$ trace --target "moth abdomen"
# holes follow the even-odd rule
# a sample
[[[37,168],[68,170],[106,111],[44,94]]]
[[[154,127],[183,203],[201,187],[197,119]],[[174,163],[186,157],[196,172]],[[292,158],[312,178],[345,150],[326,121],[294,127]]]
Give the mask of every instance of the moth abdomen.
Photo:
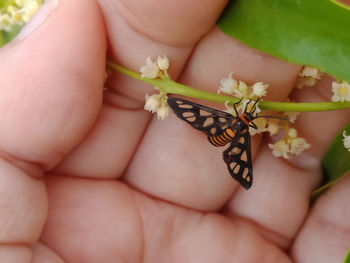
[[[217,147],[225,146],[228,143],[232,141],[235,136],[236,132],[230,128],[226,128],[222,133],[212,136],[209,136],[208,139],[210,143]]]

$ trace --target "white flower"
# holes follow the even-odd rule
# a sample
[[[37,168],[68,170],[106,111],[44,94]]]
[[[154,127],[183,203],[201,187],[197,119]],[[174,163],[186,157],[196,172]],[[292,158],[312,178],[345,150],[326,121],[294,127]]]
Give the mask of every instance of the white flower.
[[[269,119],[268,123],[267,130],[270,134],[271,135],[277,134],[278,133],[280,129],[280,125],[279,125],[277,120],[273,120]]]
[[[33,15],[37,12],[40,6],[41,2],[40,0],[18,0],[14,1],[8,1],[8,6],[4,7],[1,12],[0,15],[0,30],[10,31],[13,24],[14,25],[22,25],[26,22],[28,22]]]
[[[319,70],[317,68],[309,66],[304,66],[302,70],[299,74],[299,76],[304,77],[311,77],[316,79],[320,79],[321,78],[321,74]]]
[[[1,14],[0,17],[0,30],[9,31],[11,30],[11,27],[14,23],[12,17],[7,14]]]
[[[295,86],[297,89],[301,89],[305,87],[310,87],[314,86],[317,82],[317,79],[310,77],[298,77],[296,81]]]
[[[231,71],[228,78],[224,78],[220,80],[220,86],[217,93],[220,94],[220,92],[230,95],[233,95],[235,90],[237,89],[238,85],[237,81],[231,77],[233,73]]]
[[[318,80],[322,77],[322,73],[316,68],[308,66],[304,66],[300,73],[299,74],[297,79],[295,85],[296,88],[301,89],[304,87],[311,87],[315,85],[317,81]]]
[[[38,2],[39,1],[33,0],[27,0],[23,8],[23,20],[26,22],[28,22],[33,15],[37,12],[40,6]]]
[[[25,22],[28,22],[29,20],[38,10],[40,6],[38,2],[39,1],[26,1],[29,2],[25,5],[24,9],[24,13],[23,17]]]
[[[19,9],[13,6],[9,6],[7,9],[7,11],[11,16],[13,20],[13,24],[17,24],[20,25],[24,24],[23,16],[22,13],[23,13],[22,10]]]
[[[346,135],[346,133],[344,130],[343,134],[343,138],[344,136],[343,141],[344,146],[350,153],[350,135]]]
[[[278,141],[274,144],[269,144],[270,150],[271,148],[273,152],[272,152],[275,157],[282,157],[286,159],[290,158],[289,157],[288,155],[289,153],[297,155],[301,154],[304,150],[310,147],[310,144],[307,143],[305,139],[301,137],[297,137],[297,132],[298,131],[293,128],[289,128],[286,132],[286,137]]]
[[[296,129],[292,128],[291,127],[288,131],[288,136],[292,138],[296,138],[297,137],[297,133]]]
[[[310,147],[310,144],[307,143],[305,139],[300,137],[295,137],[297,138],[293,138],[290,143],[290,153],[292,153],[296,155],[298,155],[304,151],[306,149]]]
[[[293,112],[290,111],[282,113],[287,116],[290,121],[293,122],[297,119],[297,116],[301,113],[299,112]]]
[[[157,64],[159,69],[162,70],[166,71],[169,67],[169,60],[167,56],[163,56],[163,57],[158,56],[157,60]]]
[[[143,78],[145,78],[152,79],[157,77],[159,72],[159,69],[156,62],[153,62],[150,56],[146,58],[146,65],[145,65],[140,68],[141,76]]]
[[[237,89],[234,90],[234,93],[235,97],[241,98],[244,97],[248,97],[248,87],[244,82],[240,81],[239,82]]]
[[[154,113],[159,109],[160,105],[159,94],[154,94],[150,96],[147,94],[146,93],[145,98],[146,102],[144,106],[144,109],[153,113]]]
[[[16,5],[19,7],[24,7],[27,1],[28,0],[15,0]]]
[[[339,102],[350,101],[350,84],[344,81],[345,82],[334,82],[333,80],[332,87],[332,91],[334,94],[331,99],[334,102]]]
[[[266,95],[266,90],[268,86],[268,85],[261,82],[259,82],[255,83],[252,87],[252,94],[251,92],[250,96],[254,96],[261,97]]]
[[[252,137],[253,135],[267,131],[267,120],[264,118],[258,118],[253,120],[253,123],[256,125],[257,129],[253,128],[249,126],[249,132]]]
[[[162,79],[169,78],[167,71],[169,67],[169,60],[167,56],[162,56],[164,57],[158,56],[158,57],[156,62],[153,62],[150,56],[146,58],[146,65],[145,65],[140,68],[141,76],[143,78],[153,79],[154,78],[158,78]]]
[[[268,85],[261,82],[256,82],[253,86],[249,86],[245,83],[242,81],[238,81],[232,78],[232,71],[229,75],[229,77],[221,79],[219,88],[217,94],[223,93],[239,98],[253,99],[255,97],[261,97],[266,95],[266,90],[268,86]]]
[[[168,108],[167,104],[162,104],[162,106],[158,109],[157,114],[157,118],[161,120],[163,120],[168,116],[169,112],[169,106]]]
[[[286,159],[289,159],[288,153],[289,151],[289,147],[287,143],[283,140],[280,140],[273,144],[268,144],[269,148],[272,150],[272,154],[276,157],[282,157]]]
[[[164,120],[168,115],[169,114],[169,110],[167,102],[167,96],[163,93],[157,93],[159,94],[154,94],[150,96],[147,93],[145,97],[146,101],[144,108],[144,109],[153,113],[157,113],[158,120],[159,119]]]

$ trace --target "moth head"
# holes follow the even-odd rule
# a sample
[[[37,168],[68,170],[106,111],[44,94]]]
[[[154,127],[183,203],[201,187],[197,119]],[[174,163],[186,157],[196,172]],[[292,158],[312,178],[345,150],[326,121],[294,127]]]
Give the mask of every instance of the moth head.
[[[245,112],[247,113],[243,113],[243,117],[249,122],[251,122],[258,117],[256,116],[255,116],[250,112]]]
[[[243,118],[248,122],[249,126],[255,129],[259,129],[258,128],[254,122],[252,121],[257,118],[258,118],[258,116],[254,116],[253,113],[249,112],[245,112],[244,114],[243,112]]]
[[[252,107],[251,107],[249,111],[248,110],[248,106],[251,102],[253,100],[249,100],[245,105],[245,107],[242,116],[244,118],[242,118],[247,125],[255,129],[258,129],[256,125],[253,121],[255,119],[259,117],[257,116],[256,116],[255,112],[257,108],[257,105],[260,99],[259,97],[254,103]]]

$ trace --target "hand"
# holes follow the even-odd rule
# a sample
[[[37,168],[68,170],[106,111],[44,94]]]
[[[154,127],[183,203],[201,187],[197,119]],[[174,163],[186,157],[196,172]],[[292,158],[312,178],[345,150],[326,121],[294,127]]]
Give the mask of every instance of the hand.
[[[100,9],[94,1],[78,0],[61,0],[55,8],[55,1],[49,1],[16,40],[0,50],[0,77],[2,81],[0,101],[1,123],[0,149],[2,158],[0,162],[1,208],[0,219],[2,248],[0,254],[1,262],[160,262],[341,262],[350,244],[349,235],[350,223],[349,192],[350,178],[345,178],[317,201],[310,211],[309,196],[321,181],[320,159],[334,136],[349,119],[349,112],[303,113],[297,121],[297,130],[312,146],[304,155],[289,162],[272,156],[266,141],[254,136],[253,143],[254,165],[254,185],[247,192],[229,176],[222,158],[223,148],[215,148],[208,143],[205,136],[171,114],[165,121],[160,121],[143,110],[144,95],[153,91],[149,86],[114,72],[103,90],[107,44],[110,57],[118,63],[136,71],[143,65],[147,56],[167,55],[171,61],[170,75],[179,82],[215,93],[220,79],[233,70],[235,78],[251,84],[260,80],[270,84],[266,100],[284,101],[289,96],[296,101],[321,101],[330,99],[329,78],[324,78],[317,87],[293,91],[293,85],[300,68],[249,48],[221,33],[214,25],[226,2],[222,1],[99,1]]]

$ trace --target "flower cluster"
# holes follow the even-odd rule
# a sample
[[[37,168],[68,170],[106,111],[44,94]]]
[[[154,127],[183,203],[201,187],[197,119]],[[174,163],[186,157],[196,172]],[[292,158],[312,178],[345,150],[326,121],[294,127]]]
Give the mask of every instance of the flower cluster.
[[[286,120],[282,119],[283,120],[275,119],[268,119],[266,130],[272,136],[276,134],[282,129],[284,129],[286,133],[287,133],[290,128]],[[282,118],[287,117],[287,120],[289,120],[289,122],[294,123],[296,119],[298,114],[301,114],[298,112],[284,112]]]
[[[268,144],[269,148],[272,150],[272,154],[276,157],[282,157],[286,159],[290,158],[288,154],[293,154],[297,155],[301,154],[304,150],[310,147],[310,144],[307,143],[305,139],[301,137],[297,137],[297,131],[293,128],[289,128],[286,133],[286,136],[282,139],[278,141],[273,144]]]
[[[244,82],[233,79],[232,76],[233,73],[231,71],[228,78],[223,78],[220,82],[220,86],[218,90],[217,94],[224,93],[239,98],[252,99],[256,99],[259,97],[265,96],[268,85],[261,82],[258,82],[251,86],[246,85]]]
[[[256,100],[266,95],[268,85],[261,82],[257,82],[251,86],[248,85],[242,81],[238,81],[232,78],[232,71],[227,78],[223,78],[220,82],[220,85],[217,93],[219,94],[222,93],[242,99],[243,102],[240,105],[236,106],[237,111],[242,112],[246,109],[249,113],[254,106],[254,115],[256,115],[261,112],[261,111],[257,104],[255,104]],[[264,118],[258,118],[253,121],[257,128],[255,129],[250,127],[249,131],[251,135],[267,131],[267,120]],[[235,116],[235,111],[233,107],[228,105],[228,103],[225,103],[226,109],[225,111]]]
[[[146,65],[145,65],[140,68],[141,76],[143,78],[153,79],[154,78],[167,78],[168,76],[167,70],[169,67],[169,61],[167,56],[163,56],[163,57],[158,56],[156,62],[153,62],[150,56],[146,58]]]
[[[350,135],[346,135],[346,133],[344,130],[343,134],[343,138],[344,136],[343,141],[344,146],[350,153]]]
[[[165,93],[161,92],[160,93],[149,96],[147,93],[145,96],[146,102],[144,108],[144,109],[153,113],[157,113],[157,118],[161,120],[163,120],[168,116],[169,112],[169,108],[167,102],[167,97]]]
[[[289,112],[284,112],[283,114],[288,117],[289,121],[294,122],[296,121],[297,117],[300,113],[301,112],[297,112],[287,111]]]
[[[0,30],[11,31],[13,25],[22,25],[29,21],[32,16],[36,13],[42,3],[42,0],[17,0],[11,1],[8,5],[0,9]]]
[[[334,102],[339,102],[350,101],[350,84],[347,82],[334,82],[333,80],[332,87],[332,91],[334,95],[332,96],[331,100]]]
[[[304,66],[299,74],[297,79],[295,85],[296,88],[301,89],[305,87],[310,87],[314,86],[319,79],[321,79],[322,75],[322,73],[316,68],[308,66]]]
[[[310,87],[315,85],[317,81],[317,80],[321,79],[322,75],[322,73],[317,69],[313,67],[308,66],[304,66],[299,74],[297,79],[295,85],[296,88],[301,89],[305,87]],[[339,102],[350,101],[350,85],[348,82],[344,81],[333,81],[332,85],[332,89],[333,95],[331,99],[331,101],[335,102]]]
[[[223,78],[220,82],[219,88],[217,92],[218,94],[222,93],[242,99],[242,103],[235,108],[241,112],[245,110],[250,111],[253,106],[255,107],[254,113],[257,114],[261,111],[257,104],[255,106],[254,104],[257,99],[261,97],[266,95],[266,90],[268,85],[261,82],[258,82],[251,86],[248,85],[242,81],[238,81],[232,78],[232,71],[227,78]],[[235,112],[234,108],[225,103],[226,109],[225,111],[235,116]],[[259,129],[259,133],[264,130]],[[258,124],[262,124],[262,122],[257,122]],[[258,128],[263,127],[259,125]]]
[[[277,119],[258,117],[253,122],[259,129],[249,128],[249,133],[252,135],[263,132],[269,132],[271,136],[277,134],[282,128],[286,135],[283,139],[278,141],[274,144],[269,144],[270,149],[273,151],[273,155],[277,157],[289,158],[289,154],[299,154],[310,146],[305,139],[297,136],[297,132],[294,128],[290,128],[288,123],[283,119],[281,120]],[[218,94],[223,93],[243,99],[243,103],[237,107],[236,107],[238,111],[251,110],[256,100],[261,97],[266,95],[266,90],[268,85],[261,82],[256,83],[251,86],[246,85],[244,82],[236,80],[232,78],[232,73],[230,73],[229,77],[221,80],[219,89],[218,90]],[[294,122],[297,118],[298,112],[285,112],[284,114],[290,122]],[[225,102],[226,109],[225,111],[235,116],[235,110]],[[303,74],[308,75],[316,74],[318,72],[310,68],[304,70]],[[261,111],[256,104],[255,115]]]
[[[169,112],[169,108],[167,102],[167,97],[166,93],[160,90],[156,87],[153,87],[159,91],[159,93],[151,95],[146,94],[145,97],[146,102],[144,106],[144,109],[153,113],[157,113],[157,119],[164,120],[168,116]],[[169,61],[167,56],[162,57],[158,56],[156,63],[152,61],[151,57],[147,57],[146,61],[146,65],[145,65],[140,68],[141,76],[143,78],[153,79],[154,78],[168,78],[167,70],[169,67]]]

